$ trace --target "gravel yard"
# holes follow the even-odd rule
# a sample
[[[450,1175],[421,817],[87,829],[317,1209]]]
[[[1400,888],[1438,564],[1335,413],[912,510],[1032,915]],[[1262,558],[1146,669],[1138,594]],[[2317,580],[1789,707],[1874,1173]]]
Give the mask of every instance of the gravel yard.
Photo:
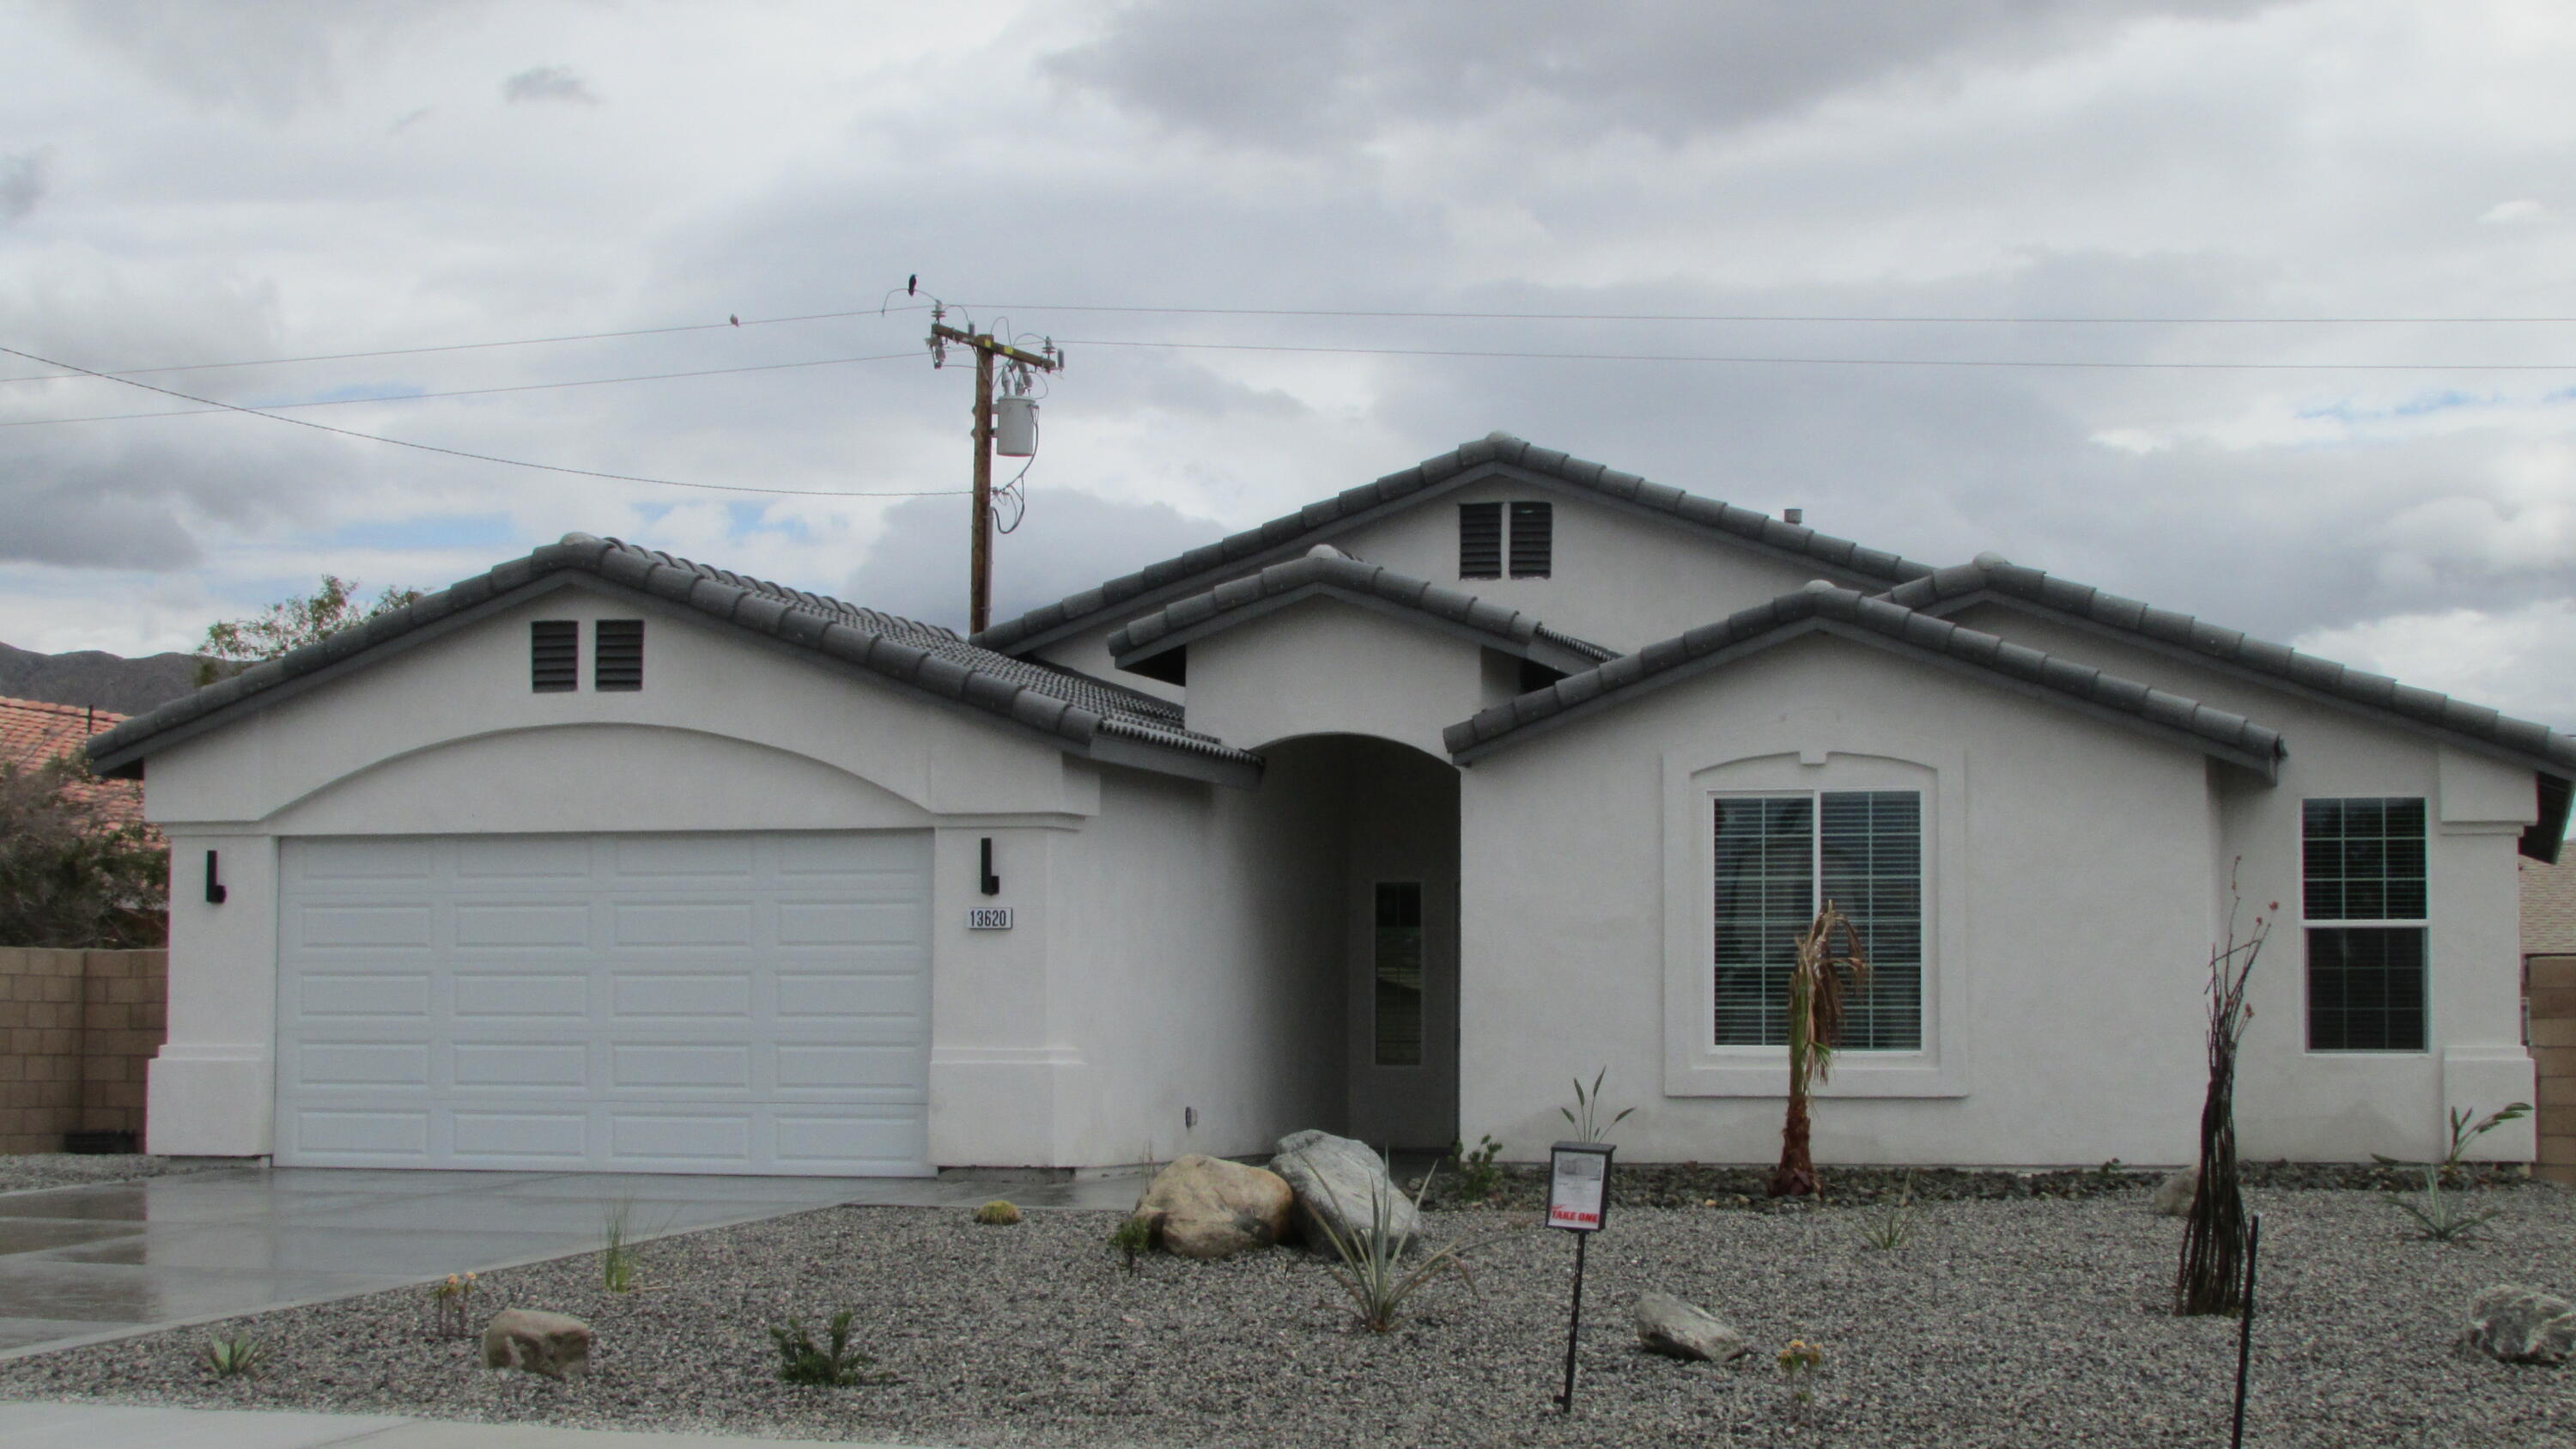
[[[1016,1227],[977,1227],[966,1210],[838,1208],[644,1244],[639,1293],[605,1294],[592,1256],[489,1274],[474,1320],[505,1304],[572,1312],[598,1329],[594,1377],[570,1384],[475,1370],[471,1343],[430,1339],[417,1292],[392,1293],[0,1364],[0,1395],[370,1412],[983,1446],[1600,1445],[1720,1442],[1924,1446],[2223,1444],[2235,1348],[2234,1320],[2177,1320],[2164,1312],[2181,1230],[2133,1190],[2084,1198],[1934,1201],[1920,1207],[1911,1241],[1890,1253],[1863,1244],[1871,1207],[1781,1212],[1622,1207],[1591,1251],[1578,1413],[1554,1413],[1573,1243],[1513,1209],[1434,1212],[1433,1235],[1474,1238],[1475,1283],[1436,1281],[1394,1333],[1361,1334],[1321,1262],[1286,1248],[1208,1265],[1153,1257],[1132,1277],[1105,1245],[1116,1214],[1037,1211]],[[2576,1368],[2512,1368],[2449,1350],[2469,1297],[2503,1280],[2576,1292],[2576,1194],[2529,1185],[2482,1195],[2505,1214],[2469,1246],[2415,1241],[2376,1193],[2258,1190],[2265,1239],[2248,1442],[2271,1446],[2576,1446]],[[796,1314],[813,1326],[842,1306],[859,1310],[859,1339],[900,1382],[835,1390],[778,1385],[766,1326]],[[1743,1328],[1764,1351],[1732,1365],[1684,1364],[1635,1352],[1626,1309],[1639,1292],[1659,1287],[1704,1305]],[[210,1333],[238,1329],[275,1348],[276,1362],[258,1377],[217,1382],[192,1362]],[[1798,1405],[1770,1355],[1793,1336],[1819,1343],[1827,1356],[1810,1405]]]
[[[136,1154],[90,1154],[42,1153],[0,1155],[0,1192],[105,1183],[178,1174],[234,1164]]]

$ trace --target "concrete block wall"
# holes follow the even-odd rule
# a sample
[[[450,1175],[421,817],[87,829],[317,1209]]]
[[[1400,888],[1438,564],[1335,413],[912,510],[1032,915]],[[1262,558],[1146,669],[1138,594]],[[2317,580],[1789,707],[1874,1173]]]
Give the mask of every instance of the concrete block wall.
[[[2576,1183],[2576,955],[2533,955],[2526,959],[2530,1021],[2530,1049],[2537,1071],[2537,1175],[2563,1182]]]
[[[141,1140],[145,1126],[145,1086],[148,1064],[166,1037],[167,956],[165,951],[99,951],[0,947],[0,1153],[61,1152],[65,1134],[75,1130],[124,1130]]]

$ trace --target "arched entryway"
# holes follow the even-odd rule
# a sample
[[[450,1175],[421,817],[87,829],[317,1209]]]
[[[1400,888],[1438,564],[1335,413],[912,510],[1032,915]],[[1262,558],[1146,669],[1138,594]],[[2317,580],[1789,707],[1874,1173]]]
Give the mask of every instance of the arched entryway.
[[[1309,839],[1328,863],[1312,874],[1318,930],[1309,938],[1339,943],[1338,957],[1310,980],[1338,979],[1343,1120],[1329,1127],[1381,1147],[1417,1151],[1446,1149],[1456,1137],[1458,1104],[1459,778],[1454,765],[1406,745],[1370,736],[1335,734],[1275,741],[1260,747],[1268,766],[1264,787],[1297,797],[1276,802],[1308,820]]]

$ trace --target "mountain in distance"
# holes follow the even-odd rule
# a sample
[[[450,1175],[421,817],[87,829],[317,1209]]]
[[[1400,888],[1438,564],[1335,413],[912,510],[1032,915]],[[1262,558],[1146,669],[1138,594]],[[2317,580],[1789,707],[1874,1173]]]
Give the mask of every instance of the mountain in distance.
[[[146,711],[194,691],[200,661],[193,655],[171,652],[129,659],[101,651],[87,650],[47,655],[0,644],[0,696],[49,702],[131,715]]]

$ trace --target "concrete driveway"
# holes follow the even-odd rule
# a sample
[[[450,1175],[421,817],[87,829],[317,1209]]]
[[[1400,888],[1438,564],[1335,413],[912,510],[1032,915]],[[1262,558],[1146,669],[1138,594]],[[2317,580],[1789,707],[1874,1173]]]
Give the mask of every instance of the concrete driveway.
[[[1128,1207],[1143,1184],[1133,1179],[1007,1184],[989,1181],[240,1168],[125,1183],[0,1194],[0,1359],[422,1282],[455,1272],[475,1272],[599,1249],[610,1212],[624,1208],[630,1236],[638,1239],[738,1223],[846,1203],[928,1206],[967,1205],[1000,1195],[1033,1207]]]

